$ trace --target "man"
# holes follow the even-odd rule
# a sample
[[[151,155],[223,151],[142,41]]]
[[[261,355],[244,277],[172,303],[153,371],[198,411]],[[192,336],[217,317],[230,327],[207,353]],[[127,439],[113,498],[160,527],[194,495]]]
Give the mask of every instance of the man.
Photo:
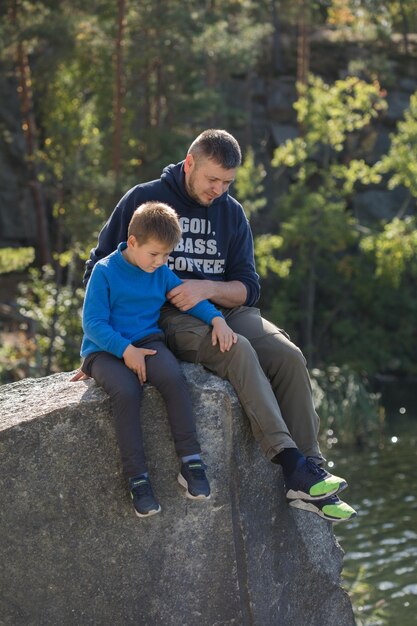
[[[183,280],[182,284],[168,292],[166,305],[162,310],[159,323],[165,334],[168,345],[178,358],[203,365],[208,369],[231,382],[250,421],[253,433],[268,459],[282,466],[290,506],[312,511],[330,521],[340,521],[354,517],[355,511],[335,495],[347,486],[345,480],[327,473],[321,466],[324,461],[317,441],[319,420],[313,405],[310,382],[304,357],[285,332],[261,317],[259,310],[253,307],[259,297],[259,278],[255,271],[252,234],[242,207],[228,192],[241,162],[241,152],[237,140],[226,131],[210,129],[198,136],[191,145],[184,161],[165,168],[160,179],[135,186],[121,200],[100,233],[97,247],[91,251],[84,279],[86,284],[95,263],[115,250],[120,242],[126,240],[127,227],[135,209],[145,201],[158,200],[171,206],[178,212],[183,233],[182,240],[169,258],[168,265]],[[221,353],[212,345],[210,329],[206,324],[183,313],[207,298],[221,309],[228,324],[238,336],[238,342],[226,353]],[[79,380],[82,376],[77,374],[73,380]]]

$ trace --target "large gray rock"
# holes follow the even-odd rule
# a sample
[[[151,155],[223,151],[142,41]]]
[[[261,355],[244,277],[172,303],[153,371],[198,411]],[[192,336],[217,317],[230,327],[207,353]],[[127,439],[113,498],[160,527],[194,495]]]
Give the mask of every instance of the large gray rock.
[[[162,506],[162,514],[140,521],[134,514],[120,469],[108,398],[92,381],[70,383],[68,373],[28,380],[0,387],[1,432],[0,445],[1,523],[0,623],[4,626],[59,625],[138,626],[355,626],[350,601],[339,585],[343,553],[336,542],[330,524],[309,513],[287,508],[280,470],[262,457],[231,386],[196,365],[183,365],[196,411],[198,428],[214,496],[206,503],[187,501],[176,481],[178,467],[162,401],[156,390],[148,386],[145,391],[142,418],[152,480]]]

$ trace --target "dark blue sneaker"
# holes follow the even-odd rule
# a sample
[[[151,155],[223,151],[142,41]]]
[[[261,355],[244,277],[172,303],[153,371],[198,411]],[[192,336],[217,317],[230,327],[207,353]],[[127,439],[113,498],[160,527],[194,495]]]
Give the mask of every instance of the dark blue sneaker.
[[[129,486],[131,497],[133,501],[135,512],[138,517],[148,517],[156,514],[160,512],[161,508],[153,493],[152,487],[148,477],[141,475],[129,479]]]
[[[334,495],[347,487],[347,482],[342,478],[332,475],[324,469],[320,467],[309,457],[305,458],[303,457],[298,462],[295,470],[289,477],[285,477],[286,495],[289,500],[298,499],[313,501],[322,499]]]
[[[337,495],[334,495],[317,501],[291,500],[288,502],[291,507],[315,513],[322,518],[335,523],[338,522],[350,520],[358,514],[356,512],[351,506],[339,499]]]
[[[180,485],[186,489],[186,496],[191,499],[196,499],[201,500],[210,498],[210,486],[205,473],[207,466],[200,460],[192,460],[182,464],[177,478]]]

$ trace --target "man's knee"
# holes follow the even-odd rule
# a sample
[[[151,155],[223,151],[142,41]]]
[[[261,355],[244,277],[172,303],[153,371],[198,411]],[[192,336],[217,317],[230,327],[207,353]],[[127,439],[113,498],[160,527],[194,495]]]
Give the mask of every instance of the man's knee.
[[[237,343],[232,346],[230,352],[235,358],[250,359],[258,358],[257,357],[256,353],[250,341],[245,337],[241,335],[238,335],[238,339]]]
[[[281,333],[275,333],[264,336],[253,342],[253,346],[263,367],[269,370],[272,369],[284,367],[290,370],[295,370],[306,367],[306,360],[300,348],[290,341],[286,336]]]
[[[212,353],[212,358],[208,361],[216,367],[207,366],[223,377],[230,378],[231,372],[235,372],[253,369],[254,365],[259,366],[257,354],[249,341],[245,337],[238,335],[237,343],[232,345],[231,350],[221,353],[217,345]],[[205,364],[203,359],[200,361]]]

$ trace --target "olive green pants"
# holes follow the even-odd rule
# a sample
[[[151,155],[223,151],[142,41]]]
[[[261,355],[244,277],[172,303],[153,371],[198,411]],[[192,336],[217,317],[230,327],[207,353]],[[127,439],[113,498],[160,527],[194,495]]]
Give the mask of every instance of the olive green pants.
[[[229,352],[220,352],[218,345],[212,346],[211,327],[192,316],[181,312],[170,304],[162,308],[159,324],[165,333],[168,346],[179,359],[200,364],[219,376],[230,381],[235,389],[242,406],[251,423],[252,433],[269,460],[285,448],[297,447],[304,455],[323,459],[317,442],[319,419],[313,404],[310,381],[304,356],[283,331],[261,317],[259,309],[243,306],[230,309],[221,309],[229,326],[238,334],[238,339]]]

